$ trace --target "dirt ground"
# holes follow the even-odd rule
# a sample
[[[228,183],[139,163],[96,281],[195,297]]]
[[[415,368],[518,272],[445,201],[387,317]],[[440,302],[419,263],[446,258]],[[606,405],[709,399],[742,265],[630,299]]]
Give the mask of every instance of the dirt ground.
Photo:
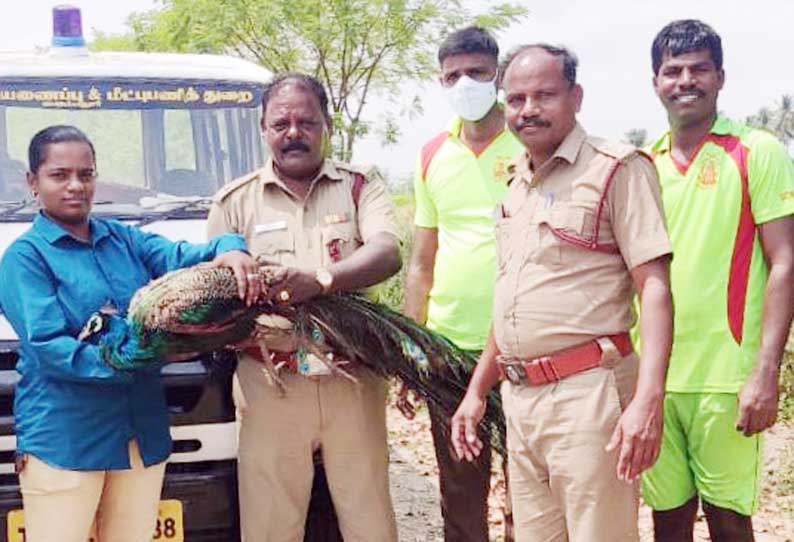
[[[429,429],[429,422],[426,409],[420,408],[414,420],[407,420],[394,408],[390,407],[388,413],[391,457],[392,494],[397,515],[401,542],[444,542],[439,504],[437,470]],[[765,447],[764,478],[762,484],[761,507],[754,521],[757,542],[794,542],[794,425],[780,424],[767,433]],[[500,512],[504,496],[502,483],[498,474],[494,474],[492,494],[490,500],[490,529],[492,541],[503,541],[503,527]],[[652,542],[651,512],[643,505],[640,514],[641,542]],[[709,541],[705,520],[698,516],[696,542]]]

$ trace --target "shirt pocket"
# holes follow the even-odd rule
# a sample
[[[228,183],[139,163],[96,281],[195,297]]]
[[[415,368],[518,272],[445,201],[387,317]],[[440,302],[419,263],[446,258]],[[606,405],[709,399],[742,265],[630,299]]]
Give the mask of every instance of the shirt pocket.
[[[576,257],[577,250],[582,248],[576,243],[586,243],[590,234],[586,227],[589,210],[581,207],[567,206],[559,206],[546,211],[538,220],[538,240],[537,249],[528,257],[533,263],[553,269],[559,269],[573,262]]]
[[[322,257],[323,266],[327,266],[343,259],[351,255],[360,245],[355,224],[351,221],[324,225],[321,229]]]
[[[293,255],[295,251],[295,238],[291,231],[285,229],[283,230],[271,231],[256,233],[252,241],[251,249],[255,257],[260,257],[266,261],[277,263],[281,263],[285,257]]]

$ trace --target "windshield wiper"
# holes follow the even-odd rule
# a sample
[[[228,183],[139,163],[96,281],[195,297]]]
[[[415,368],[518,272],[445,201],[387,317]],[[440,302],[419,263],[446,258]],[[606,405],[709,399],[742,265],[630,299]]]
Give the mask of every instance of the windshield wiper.
[[[0,218],[9,215],[13,215],[20,211],[37,202],[35,200],[23,199],[24,200],[12,201],[0,201]]]
[[[178,197],[165,194],[161,194],[155,198],[141,198],[140,204],[142,208],[147,208],[154,213],[144,217],[135,224],[138,228],[155,222],[167,220],[174,218],[181,218],[191,211],[207,211],[212,202],[212,197]]]
[[[0,201],[0,222],[4,218],[17,216],[18,213],[23,210],[34,205],[38,205],[38,201],[26,199],[25,200],[11,201]],[[91,206],[113,205],[115,202],[108,200],[93,201]]]

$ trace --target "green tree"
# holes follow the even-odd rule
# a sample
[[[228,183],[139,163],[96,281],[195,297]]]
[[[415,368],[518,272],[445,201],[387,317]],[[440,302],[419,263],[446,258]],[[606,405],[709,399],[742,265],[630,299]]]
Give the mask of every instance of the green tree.
[[[791,95],[783,95],[775,106],[762,108],[754,115],[747,118],[748,124],[768,130],[773,133],[788,147],[794,140],[794,97]]]
[[[634,128],[625,132],[623,140],[627,143],[639,148],[643,147],[647,141],[647,130],[645,129]]]
[[[406,114],[416,113],[422,102],[400,95],[406,81],[430,81],[438,69],[435,57],[439,41],[451,30],[473,22],[497,32],[524,17],[527,9],[514,2],[492,3],[487,12],[476,16],[467,9],[462,0],[162,0],[161,8],[133,15],[129,20],[131,39],[140,51],[161,51],[231,53],[256,61],[273,72],[297,70],[313,74],[323,82],[329,94],[334,122],[334,154],[345,161],[351,158],[356,140],[373,130],[372,122],[365,120],[364,112],[373,95],[387,98],[403,107]],[[381,133],[385,143],[394,142],[401,135],[392,116],[383,122]]]
[[[93,29],[93,38],[89,44],[89,49],[93,51],[135,51],[139,49],[133,36],[129,34],[109,34]]]

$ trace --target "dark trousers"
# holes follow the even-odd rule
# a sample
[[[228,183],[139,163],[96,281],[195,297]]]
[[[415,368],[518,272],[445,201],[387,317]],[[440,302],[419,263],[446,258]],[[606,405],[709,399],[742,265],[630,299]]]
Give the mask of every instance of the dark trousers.
[[[474,462],[459,461],[451,446],[449,421],[442,411],[428,403],[432,434],[439,471],[442,515],[444,522],[444,534],[446,542],[485,542],[489,541],[488,530],[488,497],[490,486],[491,447],[486,441],[481,454]],[[505,518],[506,542],[512,541],[512,523],[507,513]],[[509,511],[509,501],[506,505]]]

